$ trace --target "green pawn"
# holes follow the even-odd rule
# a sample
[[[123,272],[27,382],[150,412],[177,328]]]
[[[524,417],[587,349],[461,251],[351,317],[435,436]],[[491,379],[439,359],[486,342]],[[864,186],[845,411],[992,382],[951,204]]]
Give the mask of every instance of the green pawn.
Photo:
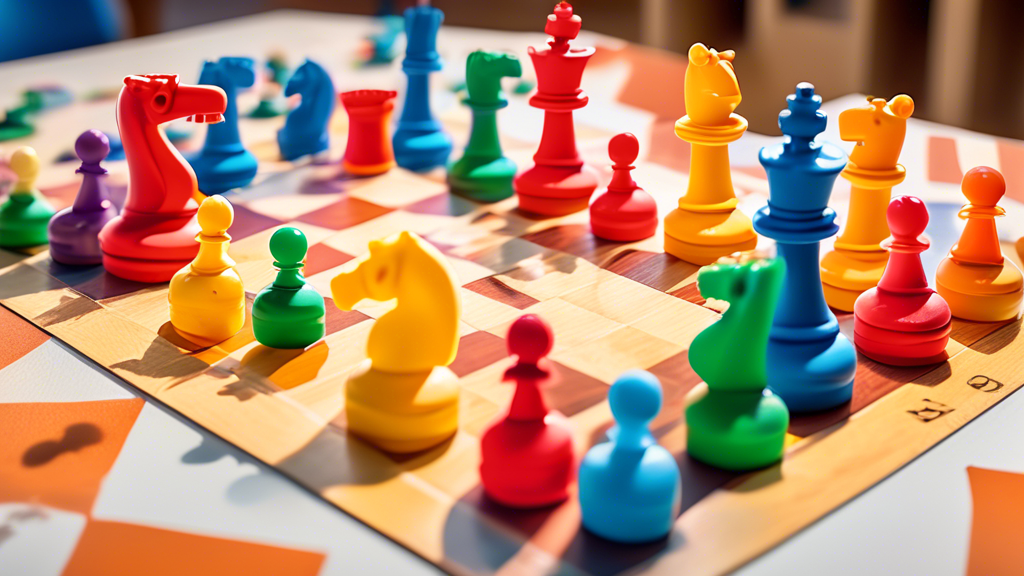
[[[760,259],[756,256],[743,255],[738,259],[723,259],[698,271],[698,285],[702,297],[727,301],[729,305],[722,318],[701,332],[694,340],[689,349],[689,360],[694,371],[705,380],[688,394],[686,400],[687,450],[691,457],[716,467],[736,471],[760,468],[778,461],[782,456],[790,414],[782,399],[767,389],[766,350],[773,317],[785,274],[785,262],[781,259]]]
[[[273,283],[261,290],[255,299],[252,309],[253,334],[258,342],[268,347],[282,349],[302,349],[318,341],[325,336],[325,306],[324,299],[317,290],[307,284],[301,272],[308,245],[304,234],[296,228],[287,227],[276,230],[269,243],[271,253],[275,259],[274,265],[279,271]]]
[[[511,197],[514,193],[512,181],[516,173],[516,164],[503,155],[496,119],[497,110],[507,106],[508,102],[501,91],[501,78],[506,77],[520,77],[522,73],[521,63],[514,55],[477,50],[468,56],[466,75],[468,97],[464,102],[471,108],[473,117],[471,135],[462,158],[451,164],[448,169],[448,182],[452,192],[481,202],[494,202]]]
[[[18,178],[8,199],[0,208],[0,247],[17,248],[48,244],[47,226],[55,212],[54,208],[44,199],[35,188],[35,183],[40,167],[40,161],[34,149],[24,146],[15,150],[10,159],[9,166]]]

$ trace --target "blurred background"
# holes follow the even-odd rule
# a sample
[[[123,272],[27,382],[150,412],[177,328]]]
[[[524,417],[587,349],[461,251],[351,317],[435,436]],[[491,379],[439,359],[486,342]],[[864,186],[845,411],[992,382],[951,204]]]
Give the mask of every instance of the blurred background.
[[[744,96],[740,111],[758,133],[777,134],[778,95],[790,93],[797,81],[812,81],[826,100],[854,92],[889,98],[897,93],[909,93],[916,101],[915,117],[1003,136],[1024,138],[1024,68],[1020,64],[1024,46],[1024,3],[1017,0],[576,0],[573,4],[586,29],[683,55],[693,42],[700,41],[720,50],[733,49],[738,53],[736,64]],[[0,0],[0,62],[129,37],[144,36],[282,8],[362,14],[400,13],[412,1],[350,0],[38,0],[34,2]],[[446,12],[445,25],[527,31],[541,31],[545,22],[536,15],[549,13],[554,0],[473,1],[469,0],[436,0],[432,3]]]

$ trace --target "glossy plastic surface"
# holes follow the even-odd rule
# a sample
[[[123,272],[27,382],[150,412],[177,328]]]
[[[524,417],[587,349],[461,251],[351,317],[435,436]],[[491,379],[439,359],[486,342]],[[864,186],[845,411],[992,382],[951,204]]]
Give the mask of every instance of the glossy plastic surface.
[[[287,82],[284,91],[286,98],[298,94],[301,98],[300,104],[288,113],[284,127],[276,133],[282,159],[290,161],[307,155],[319,154],[329,148],[329,123],[335,108],[335,90],[331,78],[321,66],[308,58],[295,72]]]
[[[188,158],[197,178],[199,190],[205,194],[217,194],[248,185],[256,175],[258,164],[254,155],[243,147],[240,137],[238,123],[237,94],[240,90],[252,87],[255,81],[255,63],[251,58],[235,57],[223,57],[215,62],[207,61],[203,65],[198,84],[217,86],[225,92],[227,99],[223,122],[209,126],[204,144],[199,153]]]
[[[344,169],[351,174],[366,176],[381,174],[395,166],[395,158],[388,132],[392,110],[397,92],[380,90],[360,90],[342,93],[340,98],[349,117],[349,127],[347,143],[343,163]]]
[[[638,241],[653,236],[656,232],[658,223],[657,206],[653,198],[634,181],[631,174],[639,151],[639,144],[635,136],[629,132],[614,136],[610,141],[608,149],[613,171],[612,178],[606,191],[596,197],[590,207],[590,218],[591,228],[595,236],[608,240],[624,242]]]
[[[275,280],[257,294],[252,307],[252,318],[253,332],[256,340],[265,346],[282,349],[301,349],[311,345],[325,336],[325,300],[315,288],[307,284],[301,272],[308,245],[304,234],[296,228],[284,227],[275,232],[269,242],[271,253],[275,260],[274,266],[279,270]]]
[[[105,224],[119,214],[116,206],[111,202],[105,181],[107,172],[100,163],[109,156],[110,146],[107,136],[98,130],[87,130],[76,139],[75,150],[82,163],[76,172],[82,175],[82,181],[73,205],[58,212],[49,222],[48,229],[51,256],[55,261],[69,265],[99,265],[102,261],[102,253],[99,245],[98,234]]]

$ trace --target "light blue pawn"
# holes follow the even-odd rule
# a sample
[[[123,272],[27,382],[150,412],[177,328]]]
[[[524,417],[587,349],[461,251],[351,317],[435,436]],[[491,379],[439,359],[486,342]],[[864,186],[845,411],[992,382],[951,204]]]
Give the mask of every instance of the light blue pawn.
[[[624,543],[641,543],[660,539],[668,534],[679,512],[681,497],[680,471],[672,454],[658,444],[649,429],[649,424],[660,411],[662,404],[662,388],[657,378],[644,370],[631,370],[622,374],[610,388],[608,399],[617,427],[608,434],[611,440],[592,447],[582,460],[578,478],[582,523],[587,530],[606,539]]]

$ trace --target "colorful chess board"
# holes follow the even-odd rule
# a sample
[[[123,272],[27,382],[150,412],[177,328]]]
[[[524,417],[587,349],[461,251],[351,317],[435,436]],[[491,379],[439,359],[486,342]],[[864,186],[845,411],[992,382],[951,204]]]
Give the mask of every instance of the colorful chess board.
[[[261,161],[261,173],[252,187],[229,195],[236,212],[231,251],[251,299],[275,275],[266,241],[278,226],[301,228],[311,243],[305,271],[310,282],[329,300],[329,281],[344,263],[366,251],[368,241],[403,230],[415,231],[443,251],[458,275],[463,305],[459,354],[452,368],[462,383],[460,433],[448,443],[415,456],[391,457],[347,434],[341,389],[347,375],[363,359],[366,333],[388,306],[372,303],[342,313],[328,301],[327,338],[304,351],[271,350],[255,343],[248,323],[238,335],[212,348],[200,348],[178,337],[168,324],[166,286],[125,282],[97,268],[67,268],[54,263],[45,252],[0,255],[0,303],[127,382],[271,466],[313,492],[449,572],[528,574],[543,572],[606,574],[643,568],[652,573],[717,573],[734,569],[776,545],[903,466],[1024,384],[1024,341],[1019,322],[1003,324],[954,323],[949,363],[927,368],[891,368],[860,357],[853,402],[837,410],[794,418],[783,464],[742,476],[711,469],[686,457],[682,399],[699,381],[687,362],[688,343],[718,315],[700,297],[695,282],[697,268],[662,253],[661,234],[631,245],[597,241],[589,232],[585,213],[539,221],[517,211],[514,199],[486,206],[448,195],[442,171],[421,175],[397,169],[377,178],[346,178],[337,166],[277,162],[273,134],[280,120],[245,120],[242,135]],[[499,381],[508,364],[503,337],[509,324],[525,311],[540,314],[554,327],[560,382],[546,390],[551,404],[574,423],[579,453],[602,439],[612,420],[605,398],[609,384],[623,369],[645,368],[661,378],[666,405],[652,426],[661,443],[678,456],[683,473],[683,511],[669,540],[646,546],[619,546],[582,532],[576,503],[529,512],[507,510],[485,500],[478,482],[479,434],[511,398],[512,387]],[[672,134],[672,121],[682,113],[681,85],[671,106],[642,88],[654,79],[682,79],[682,60],[619,45],[600,46],[583,82],[593,101],[577,118],[577,142],[586,159],[609,175],[606,145],[612,134],[629,130],[641,139],[641,159],[635,177],[667,213],[685,188],[689,148]],[[959,174],[980,162],[1006,171],[1012,215],[1020,216],[1024,174],[1014,168],[1024,145],[912,121],[904,156],[909,180],[895,191],[921,195],[932,208],[934,248],[925,261],[930,273],[955,239]],[[734,147],[734,176],[741,209],[750,214],[766,202],[767,185],[754,153],[770,139],[749,134]],[[499,119],[508,155],[525,166],[539,138],[540,115],[519,95]],[[72,163],[53,163],[45,172],[42,191],[58,207],[69,205],[77,188]],[[440,115],[460,145],[468,138],[468,111],[439,91]],[[38,138],[54,150],[72,144],[56,116]],[[333,158],[339,158],[346,127],[342,113],[335,116]],[[127,167],[111,162],[111,182],[123,191]],[[832,203],[842,216],[849,190],[840,182]],[[95,102],[52,113],[73,117]],[[853,99],[826,106],[832,117]],[[843,329],[852,337],[852,317],[843,316]],[[826,136],[836,141],[834,122]]]

